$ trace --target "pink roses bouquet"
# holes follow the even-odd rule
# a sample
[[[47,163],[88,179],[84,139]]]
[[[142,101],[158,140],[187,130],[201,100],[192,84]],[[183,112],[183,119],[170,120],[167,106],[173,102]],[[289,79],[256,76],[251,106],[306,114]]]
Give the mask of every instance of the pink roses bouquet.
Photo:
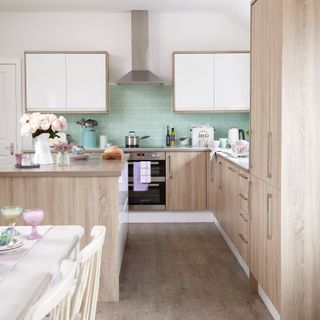
[[[29,114],[25,114],[21,117],[20,122],[22,126],[21,129],[21,136],[27,136],[31,134],[33,138],[37,137],[43,133],[48,133],[51,138],[59,137],[57,133],[63,131],[67,131],[68,127],[67,120],[62,116],[57,117],[53,114],[43,114],[37,112]]]

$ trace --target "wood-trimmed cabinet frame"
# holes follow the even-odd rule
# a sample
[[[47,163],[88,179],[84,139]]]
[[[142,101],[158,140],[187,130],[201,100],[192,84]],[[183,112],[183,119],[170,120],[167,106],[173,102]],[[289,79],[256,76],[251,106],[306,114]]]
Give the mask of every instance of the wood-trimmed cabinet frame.
[[[60,114],[93,114],[91,113],[100,114],[110,114],[109,99],[109,55],[108,51],[24,51],[23,70],[24,74],[23,77],[24,85],[23,83],[24,97],[24,112],[33,112],[28,110],[27,105],[28,107],[27,94],[27,80],[26,82],[27,74],[27,69],[26,58],[27,54],[105,54],[105,82],[106,86],[105,91],[105,99],[106,103],[105,106],[105,110],[85,110],[85,106],[80,110],[50,110],[50,112],[57,112]],[[39,111],[37,108],[37,112],[47,113],[49,110],[39,108]]]
[[[175,71],[175,55],[180,54],[238,54],[245,53],[250,54],[250,50],[231,50],[229,51],[174,51],[172,54],[172,97],[173,113],[178,113],[176,114],[183,113],[187,114],[190,113],[235,113],[233,112],[242,113],[246,113],[250,112],[250,106],[249,104],[248,109],[240,110],[235,110],[237,109],[231,110],[195,110],[177,110],[176,108],[175,97],[176,96],[175,91],[175,82],[176,78]],[[249,87],[251,91],[250,85],[251,87],[251,80],[249,86]],[[249,72],[249,73],[251,77],[251,72]]]

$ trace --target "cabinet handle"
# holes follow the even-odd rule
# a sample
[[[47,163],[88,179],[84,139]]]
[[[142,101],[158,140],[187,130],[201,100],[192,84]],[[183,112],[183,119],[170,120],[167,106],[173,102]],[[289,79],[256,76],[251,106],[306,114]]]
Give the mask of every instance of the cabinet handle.
[[[249,220],[252,221],[251,205],[252,198],[251,194],[252,190],[251,191],[252,187],[252,181],[249,181],[249,196],[248,194],[250,201],[249,199],[248,206],[249,216]]]
[[[229,166],[228,169],[233,172],[235,172],[235,169]]]
[[[267,176],[268,178],[272,178],[272,132],[268,132],[267,151]]]
[[[248,222],[248,220],[240,211],[239,215],[242,217],[245,222]]]
[[[248,201],[248,198],[246,197],[241,193],[239,193],[239,195],[243,200]]]
[[[268,240],[272,240],[272,212],[271,208],[272,194],[268,193],[267,196],[267,238]]]
[[[213,173],[214,175],[214,169],[213,171],[214,165],[213,164],[214,160],[211,160],[211,177],[210,178],[211,182],[214,182],[214,178]]]
[[[171,157],[169,154],[168,159],[168,169],[169,173],[168,171],[169,175],[169,179],[172,179],[171,168]]]
[[[148,183],[148,187],[158,187],[161,185],[159,184],[150,183],[149,185]],[[128,187],[132,187],[135,185],[133,184],[128,184]]]
[[[240,173],[239,176],[244,179],[247,180],[248,180],[248,177],[243,174]]]
[[[248,244],[248,242],[245,238],[242,233],[239,233],[238,235],[243,242],[247,244]]]

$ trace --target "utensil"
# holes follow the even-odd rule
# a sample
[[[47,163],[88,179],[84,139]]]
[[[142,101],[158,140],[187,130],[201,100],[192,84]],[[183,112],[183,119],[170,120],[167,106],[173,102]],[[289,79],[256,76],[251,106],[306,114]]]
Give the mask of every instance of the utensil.
[[[10,241],[7,245],[1,246],[0,247],[0,254],[10,253],[11,252],[15,251],[20,248],[24,245],[23,241],[20,239],[16,239],[14,238],[10,240]]]
[[[14,233],[14,236],[18,236],[21,234],[15,229],[16,221],[20,216],[23,210],[21,207],[17,206],[6,206],[0,209],[2,214],[7,220]]]
[[[37,227],[41,222],[43,220],[44,214],[44,210],[42,209],[28,209],[23,212],[23,217],[26,223],[31,226],[32,230],[30,235],[26,237],[29,241],[30,240],[42,239],[42,236],[38,233],[37,228]]]
[[[134,147],[139,147],[139,142],[140,140],[149,138],[151,136],[144,136],[140,137],[136,135],[135,131],[131,130],[130,132],[129,130],[128,136],[125,136],[125,144],[127,148]]]

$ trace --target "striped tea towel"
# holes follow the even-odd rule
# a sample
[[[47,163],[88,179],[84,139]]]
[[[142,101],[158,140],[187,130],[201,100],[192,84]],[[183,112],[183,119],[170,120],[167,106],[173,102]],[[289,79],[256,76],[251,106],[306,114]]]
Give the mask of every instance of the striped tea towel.
[[[133,183],[134,181],[133,189],[135,192],[139,192],[148,191],[148,184],[145,184],[141,183],[141,162],[134,162],[133,175]]]
[[[144,184],[152,183],[151,182],[151,162],[149,161],[141,161],[140,164],[140,182]]]

